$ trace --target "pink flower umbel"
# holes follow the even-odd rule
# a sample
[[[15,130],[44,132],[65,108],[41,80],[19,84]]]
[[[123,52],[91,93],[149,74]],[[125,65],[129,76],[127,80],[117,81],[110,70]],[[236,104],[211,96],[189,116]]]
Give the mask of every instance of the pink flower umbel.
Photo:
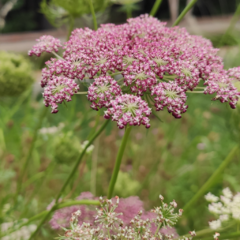
[[[56,76],[51,80],[49,81],[47,86],[44,88],[44,92],[43,94],[45,102],[45,107],[51,106],[52,110],[52,113],[57,113],[58,111],[58,105],[56,104],[62,103],[64,100],[68,102],[71,101],[71,97],[76,93],[78,92],[79,88],[79,86],[71,79],[62,76],[56,77]]]
[[[49,52],[47,53],[58,52],[59,47],[62,47],[60,40],[48,35],[45,35],[36,40],[38,43],[35,45],[33,47],[28,53],[29,56],[35,55],[39,57],[43,52]]]
[[[210,79],[204,83],[207,85],[204,92],[206,94],[211,94],[216,93],[216,96],[212,99],[215,100],[219,100],[223,103],[225,102],[229,102],[230,107],[234,109],[235,109],[240,96],[240,92],[238,92],[237,88],[233,86],[233,81],[229,78],[225,76],[220,73],[212,73],[211,75],[211,79]]]
[[[81,213],[77,218],[80,224],[84,222],[92,223],[94,222],[95,208],[96,207],[85,206],[87,205],[81,205],[79,206],[75,205],[77,206],[72,206],[57,210],[53,215],[50,221],[51,228],[56,229],[61,229],[61,227],[69,227],[69,223],[71,219],[71,215],[77,211],[80,211]],[[79,197],[75,198],[78,200],[89,199],[95,199],[93,195],[89,192],[82,192]],[[50,209],[52,206],[52,204],[50,204]]]
[[[69,39],[64,45],[63,57],[56,55],[58,59],[52,59],[46,63],[47,67],[43,69],[41,85],[45,87],[52,84],[53,79],[57,77],[65,77],[73,81],[77,80],[87,86],[91,83],[87,95],[93,109],[108,108],[105,112],[105,118],[110,118],[118,123],[119,129],[127,125],[144,125],[150,128],[149,119],[150,110],[153,104],[159,112],[165,108],[177,119],[187,110],[186,99],[186,94],[198,93],[214,94],[213,99],[223,102],[229,102],[230,106],[234,109],[239,98],[239,92],[234,86],[234,81],[240,81],[240,67],[224,70],[223,61],[217,54],[218,49],[213,48],[212,43],[203,37],[190,35],[184,28],[176,27],[168,28],[165,23],[147,15],[141,15],[140,17],[128,19],[127,23],[119,25],[111,24],[102,25],[95,31],[87,28],[83,29],[75,29]],[[55,53],[61,45],[58,40],[50,36],[43,36],[28,54],[40,56],[43,51]],[[53,113],[57,112],[57,102],[48,100],[45,105],[53,105]],[[131,98],[133,102],[129,105],[126,101]],[[202,83],[206,87],[203,91]],[[154,95],[154,100],[149,95]],[[140,107],[142,102],[144,107]]]
[[[108,76],[101,76],[103,77],[96,78],[93,84],[89,87],[88,92],[88,100],[92,102],[91,106],[94,110],[98,110],[103,107],[107,108],[111,107],[111,100],[115,99],[116,96],[122,95],[122,91],[120,87],[117,83],[112,77]]]
[[[230,68],[227,72],[228,76],[234,80],[240,81],[240,67],[236,67],[234,68]]]
[[[125,198],[120,198],[120,200],[117,209],[116,207],[116,211],[117,213],[121,213],[123,214],[118,217],[123,221],[124,225],[129,225],[131,220],[135,216],[140,212],[138,211],[144,211],[143,204],[143,202],[138,198],[140,197],[132,196],[131,197]]]
[[[154,98],[155,102],[155,106],[157,111],[163,110],[164,107],[167,107],[168,111],[176,118],[181,118],[181,114],[185,112],[186,112],[188,106],[186,105],[185,105],[187,98],[185,93],[183,89],[176,84],[178,83],[170,81],[172,82],[166,83],[164,82],[160,83],[152,89],[151,95],[155,96]]]
[[[148,129],[150,126],[149,120],[148,116],[149,117],[151,113],[151,109],[149,108],[147,103],[139,97],[133,95],[127,94],[125,94],[121,96],[117,96],[116,99],[111,101],[111,103],[112,107],[108,108],[104,116],[107,119],[112,118],[113,121],[117,121],[117,124],[120,129],[129,124],[130,126],[135,125],[145,125]]]

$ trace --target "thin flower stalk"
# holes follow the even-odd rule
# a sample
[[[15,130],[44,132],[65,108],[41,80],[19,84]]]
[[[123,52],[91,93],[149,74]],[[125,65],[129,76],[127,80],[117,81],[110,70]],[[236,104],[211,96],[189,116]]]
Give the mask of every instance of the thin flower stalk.
[[[121,162],[123,155],[127,142],[128,138],[130,134],[131,128],[132,127],[128,125],[126,128],[122,141],[120,147],[118,151],[116,160],[113,172],[109,186],[108,193],[108,199],[111,199],[113,195],[115,184],[117,180],[118,175],[120,168]]]
[[[44,106],[42,110],[42,111],[39,117],[39,120],[36,126],[33,134],[33,138],[27,154],[24,163],[23,168],[21,171],[20,176],[18,182],[17,189],[15,197],[15,204],[17,199],[17,198],[21,191],[23,180],[30,161],[33,150],[35,146],[36,141],[37,141],[39,129],[41,128],[43,121],[45,118],[47,114],[47,110]]]
[[[94,29],[97,30],[98,28],[96,17],[94,9],[92,0],[88,0],[89,2],[91,12],[93,20]]]
[[[185,212],[189,211],[198,200],[201,197],[208,191],[210,187],[212,187],[216,180],[225,169],[231,161],[232,161],[239,149],[239,147],[238,145],[234,147],[225,159],[221,164],[215,171],[207,181],[199,190],[190,200],[184,207],[183,209]]]
[[[152,16],[155,16],[162,2],[162,0],[156,0],[150,12],[151,17]]]
[[[183,18],[187,13],[194,5],[197,1],[198,0],[192,0],[184,9],[174,23],[173,26],[177,26]]]
[[[21,215],[22,217],[26,215],[28,211],[28,209],[26,209],[29,205],[30,202],[33,198],[40,190],[41,188],[44,184],[48,177],[52,172],[56,166],[56,162],[54,161],[52,161],[47,168],[43,173],[43,175],[40,179],[40,181],[38,178],[38,181],[33,191],[27,201]]]

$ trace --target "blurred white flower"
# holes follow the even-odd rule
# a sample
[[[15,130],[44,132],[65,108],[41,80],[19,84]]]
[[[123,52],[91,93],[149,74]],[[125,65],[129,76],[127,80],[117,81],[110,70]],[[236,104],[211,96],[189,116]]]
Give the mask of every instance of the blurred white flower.
[[[232,213],[232,217],[237,220],[240,220],[240,209],[234,209],[236,210]]]
[[[230,220],[229,219],[229,215],[225,214],[221,215],[220,214],[219,218],[221,222],[226,221]]]
[[[223,188],[223,195],[228,198],[232,198],[233,195],[230,189],[229,188],[225,188],[224,190]]]
[[[94,145],[91,145],[87,148],[86,153],[89,154],[93,151],[94,147]],[[81,146],[83,151],[83,149],[84,149],[89,142],[90,141],[84,141]]]
[[[221,234],[217,232],[213,235],[214,239],[214,240],[218,240],[218,238],[220,235]]]
[[[59,123],[59,124],[58,126],[54,126],[47,128],[41,128],[39,131],[39,133],[44,135],[47,134],[54,134],[58,132],[65,126],[64,123]]]
[[[35,231],[37,227],[36,225],[32,224],[30,225],[21,227],[21,228],[16,231],[15,231],[11,233],[6,236],[2,237],[1,240],[19,240],[28,239],[31,235],[31,233]],[[1,223],[1,232],[3,233],[7,231],[8,231],[9,228],[16,227],[20,223],[12,222]],[[23,222],[27,222],[27,219],[22,219]]]
[[[217,202],[219,198],[211,193],[209,192],[206,196],[205,194],[205,199],[210,202]]]
[[[216,220],[209,222],[209,227],[214,230],[219,229],[221,226],[221,221],[219,220]]]
[[[221,225],[221,223],[231,220],[231,219],[239,221],[240,219],[240,193],[237,193],[237,194],[233,196],[233,194],[229,188],[225,188],[222,192],[224,193],[220,197],[220,198],[217,197],[210,193],[209,193],[205,196],[206,200],[211,202],[208,207],[209,211],[217,216],[219,218],[215,221],[209,222],[209,224],[210,228],[215,229],[219,228]],[[216,201],[220,199],[220,200],[221,201],[217,202]]]

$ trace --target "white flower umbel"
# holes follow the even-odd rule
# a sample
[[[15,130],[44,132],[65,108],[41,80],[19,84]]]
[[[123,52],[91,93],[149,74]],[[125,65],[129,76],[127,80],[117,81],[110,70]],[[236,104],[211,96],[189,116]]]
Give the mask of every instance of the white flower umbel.
[[[209,211],[214,214],[217,218],[217,220],[215,221],[209,222],[210,228],[215,229],[216,229],[220,228],[223,224],[223,223],[231,220],[235,220],[239,221],[240,219],[240,193],[237,193],[235,196],[228,187],[222,190],[223,194],[219,197],[218,197],[210,193],[209,193],[204,197],[207,201],[211,202],[208,207]]]

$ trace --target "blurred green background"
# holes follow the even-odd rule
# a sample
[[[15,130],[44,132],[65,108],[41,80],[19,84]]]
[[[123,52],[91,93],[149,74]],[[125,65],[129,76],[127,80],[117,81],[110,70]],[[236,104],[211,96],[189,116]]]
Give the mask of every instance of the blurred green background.
[[[24,180],[22,194],[18,196],[17,204],[13,204],[13,198],[20,172],[33,139],[35,128],[41,119],[40,115],[44,108],[42,96],[37,83],[32,84],[33,79],[39,80],[39,72],[51,55],[47,54],[40,58],[32,58],[31,63],[25,52],[19,55],[1,52],[0,60],[6,64],[0,64],[0,169],[0,223],[11,221],[21,218],[29,218],[44,210],[48,204],[52,201],[66,179],[80,150],[83,143],[94,132],[96,121],[100,123],[104,122],[102,115],[90,109],[90,105],[85,96],[78,95],[73,97],[73,101],[64,106],[59,106],[59,114],[51,114],[49,110],[38,133],[38,137],[30,159],[30,163]],[[151,116],[151,128],[147,130],[143,127],[136,127],[132,130],[129,143],[124,154],[121,170],[116,186],[115,194],[121,197],[137,195],[143,200],[147,210],[158,204],[158,195],[162,194],[168,202],[175,199],[179,207],[183,207],[194,195],[226,157],[231,150],[240,140],[240,103],[237,109],[233,110],[227,105],[211,101],[211,96],[189,95],[188,100],[189,109],[182,119],[175,119],[165,111],[158,114],[162,122],[155,117]],[[93,152],[86,155],[78,170],[73,182],[69,186],[66,192],[69,198],[75,198],[83,191],[89,191],[97,196],[106,195],[117,152],[123,133],[114,122],[109,124],[103,134],[95,141]],[[47,13],[45,18],[40,12],[40,1],[34,1],[20,0],[8,15],[2,33],[49,29],[46,18],[56,27],[68,24],[72,16],[67,15],[61,15],[60,22],[55,22],[58,16],[51,21]],[[240,66],[240,31],[234,28],[230,31],[206,36],[213,42],[214,46],[220,48],[219,54],[224,58],[225,68]],[[208,226],[208,221],[214,219],[208,211],[206,202],[202,197],[191,211],[187,212],[177,226],[178,233],[182,234],[194,229],[199,230]],[[222,189],[227,186],[235,192],[240,191],[239,158],[239,153],[210,190],[213,193],[219,195]],[[220,14],[233,14],[236,8],[236,1],[205,1],[201,0],[194,8],[192,13],[196,16],[216,16]],[[9,88],[6,83],[6,71],[11,72],[14,86],[19,83],[19,71],[20,67],[18,62],[20,58],[24,68],[23,77],[26,82],[20,92],[14,93],[14,89]],[[132,15],[149,12],[154,1],[142,1],[132,8]],[[116,4],[111,6],[114,11],[109,16],[108,21],[118,22],[125,21],[126,15],[118,10],[121,6]],[[39,240],[43,236],[51,239],[58,235],[46,223],[39,236]],[[168,2],[164,0],[156,17],[167,19],[169,14],[162,14],[168,7]],[[91,20],[85,16],[79,23],[76,16],[75,25],[91,25]],[[184,6],[186,1],[180,1],[179,12]],[[107,10],[101,3],[98,11]],[[115,13],[121,18],[117,19],[113,17]],[[4,89],[8,89],[10,93],[6,94]],[[99,14],[100,20],[103,15]]]

